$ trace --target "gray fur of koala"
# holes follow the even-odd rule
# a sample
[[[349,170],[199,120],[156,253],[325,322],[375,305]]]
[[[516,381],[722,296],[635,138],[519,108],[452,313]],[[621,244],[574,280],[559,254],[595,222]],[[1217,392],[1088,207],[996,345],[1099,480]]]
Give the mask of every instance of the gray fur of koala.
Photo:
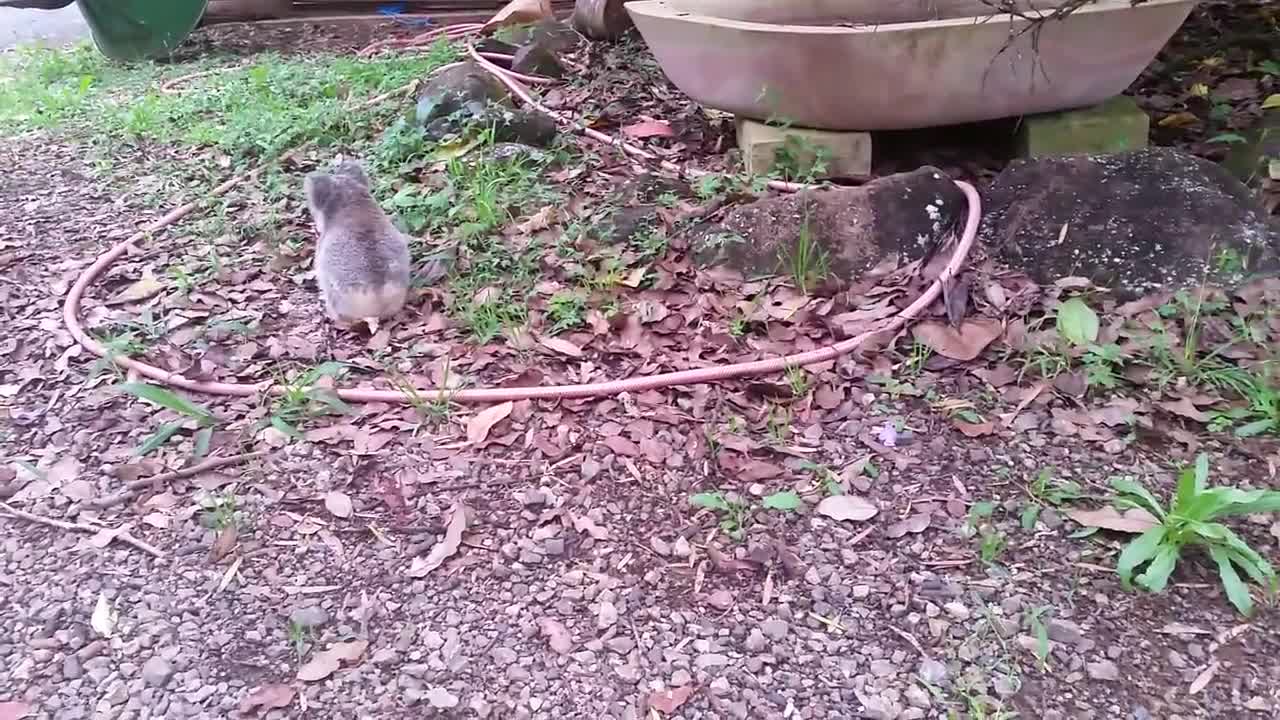
[[[319,242],[315,257],[316,276],[328,317],[342,327],[351,328],[364,321],[376,334],[378,321],[392,316],[404,306],[410,283],[410,257],[407,239],[392,223],[371,195],[369,180],[360,164],[354,161],[338,161],[329,172],[317,171],[305,177],[304,188],[308,205],[319,235]]]

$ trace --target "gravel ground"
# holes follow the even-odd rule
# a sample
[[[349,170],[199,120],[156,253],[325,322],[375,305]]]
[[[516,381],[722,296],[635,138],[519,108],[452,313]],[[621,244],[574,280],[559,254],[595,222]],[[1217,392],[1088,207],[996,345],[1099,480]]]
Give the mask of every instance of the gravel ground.
[[[84,148],[27,137],[0,145],[0,261],[1,357],[0,498],[36,517],[118,530],[91,534],[0,513],[0,720],[12,718],[756,718],[1045,718],[1280,718],[1280,632],[1271,605],[1248,622],[1233,613],[1207,560],[1190,554],[1160,596],[1124,591],[1112,569],[1123,536],[1077,537],[1080,528],[1049,503],[1030,524],[1022,521],[1033,481],[1043,469],[1096,490],[1113,474],[1136,475],[1167,493],[1174,483],[1171,465],[1207,450],[1219,481],[1275,488],[1276,443],[1262,439],[1222,445],[1210,438],[1070,436],[1057,431],[1064,402],[1048,394],[1017,412],[1017,423],[982,437],[967,437],[921,399],[898,397],[845,365],[832,370],[831,406],[796,408],[788,442],[771,441],[767,420],[743,409],[744,386],[661,393],[591,404],[518,404],[485,444],[464,443],[469,415],[432,430],[410,411],[372,406],[344,422],[311,427],[307,442],[291,444],[249,427],[266,412],[249,402],[225,402],[217,410],[243,420],[214,434],[213,448],[264,452],[250,461],[175,481],[98,511],[91,503],[164,466],[130,454],[153,429],[152,411],[108,391],[109,381],[74,344],[60,322],[60,302],[70,282],[100,251],[155,215],[92,179]],[[878,511],[866,521],[839,521],[813,511],[766,511],[760,497],[818,476],[815,467]],[[715,487],[743,500],[740,541],[688,497]],[[939,390],[1010,412],[1018,400],[962,378],[942,379]],[[1261,517],[1236,527],[1263,555],[1276,558],[1280,527]],[[708,447],[708,429],[723,428],[751,462],[727,468]],[[157,456],[177,466],[194,448],[189,436]],[[876,440],[889,417],[907,427],[893,448]],[[971,522],[975,507],[990,502],[990,516]],[[178,242],[181,227],[154,240]],[[983,536],[1002,540],[984,554]]]

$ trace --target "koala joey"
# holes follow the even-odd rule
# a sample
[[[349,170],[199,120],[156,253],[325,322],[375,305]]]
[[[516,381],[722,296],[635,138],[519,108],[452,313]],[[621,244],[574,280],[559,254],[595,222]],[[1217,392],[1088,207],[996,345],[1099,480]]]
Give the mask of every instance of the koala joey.
[[[392,223],[372,196],[368,178],[360,164],[350,160],[338,160],[330,171],[318,171],[308,174],[304,182],[305,194],[319,237],[315,260],[317,281],[329,318],[341,327],[351,329],[363,322],[376,334],[379,321],[393,316],[405,303],[410,284],[410,257],[407,239]]]

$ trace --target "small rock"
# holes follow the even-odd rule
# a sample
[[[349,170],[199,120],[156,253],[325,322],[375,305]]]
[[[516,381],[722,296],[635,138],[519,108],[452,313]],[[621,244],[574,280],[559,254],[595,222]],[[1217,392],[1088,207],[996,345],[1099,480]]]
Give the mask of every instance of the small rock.
[[[434,687],[426,693],[424,697],[432,707],[442,709],[448,709],[456,707],[459,703],[459,699],[445,689],[440,687]]]
[[[565,540],[559,537],[547,539],[544,544],[544,551],[546,555],[554,557],[562,555],[565,551]]]
[[[1083,632],[1079,625],[1069,620],[1055,619],[1050,621],[1047,629],[1050,639],[1057,642],[1075,645],[1080,643],[1084,638]]]
[[[706,599],[707,603],[713,607],[720,610],[727,610],[733,606],[734,602],[733,594],[726,590],[718,590],[709,594]]]
[[[695,667],[702,669],[727,665],[730,661],[726,655],[718,653],[705,653],[695,658]]]
[[[750,632],[744,644],[747,650],[754,653],[762,652],[768,646],[768,640],[758,628],[753,628]]]
[[[609,640],[606,644],[612,652],[621,655],[626,655],[632,651],[635,647],[635,643],[631,638],[623,637],[616,637]]]
[[[789,624],[785,621],[777,618],[764,621],[760,625],[760,630],[771,639],[775,641],[779,641],[785,638],[789,631]]]
[[[1019,691],[1019,684],[1017,679],[1012,676],[1004,674],[997,674],[992,681],[992,687],[999,696],[1003,698],[1009,698],[1014,696]]]
[[[946,603],[943,607],[946,612],[954,619],[960,621],[964,621],[970,619],[970,610],[962,603],[953,601]]]
[[[580,464],[579,471],[583,480],[592,480],[601,472],[602,468],[599,462],[591,458],[587,458]]]
[[[618,621],[618,611],[612,602],[604,601],[600,603],[597,615],[597,627],[602,630],[613,626]]]
[[[918,671],[920,678],[929,685],[937,687],[945,687],[948,672],[946,667],[943,663],[931,658],[926,658],[921,661]]]
[[[547,500],[546,493],[539,489],[531,488],[522,493],[520,499],[521,504],[527,507],[537,507],[546,504]]]
[[[650,546],[654,551],[654,552],[663,557],[669,556],[671,553],[671,546],[660,538],[655,536],[650,539]]]
[[[155,687],[163,687],[168,683],[174,672],[174,669],[168,661],[159,656],[152,656],[143,666],[141,672],[142,679],[149,685]]]
[[[306,629],[318,627],[329,621],[329,614],[323,608],[315,605],[296,609],[290,614],[290,622],[298,627]]]
[[[690,544],[686,538],[682,536],[678,536],[672,545],[672,552],[674,556],[681,558],[685,558],[689,557],[692,551]]]
[[[722,696],[732,693],[732,688],[727,678],[723,676],[719,676],[712,680],[708,687],[713,695]]]
[[[1109,660],[1098,661],[1100,662],[1087,663],[1086,670],[1088,674],[1092,679],[1111,682],[1119,680],[1120,674],[1118,668],[1115,663]]]
[[[882,678],[891,676],[897,673],[898,669],[893,663],[888,660],[882,659],[878,659],[871,662],[869,668],[872,674],[878,677]]]
[[[501,667],[505,667],[514,663],[518,660],[518,654],[513,650],[506,647],[497,647],[490,654],[495,664]]]
[[[692,682],[692,677],[690,673],[683,669],[676,669],[671,676],[671,684],[675,687],[681,687],[687,685]]]
[[[907,701],[911,706],[923,709],[930,709],[932,702],[931,697],[926,690],[918,685],[913,684],[906,690],[905,695]]]
[[[514,55],[512,60],[511,69],[517,73],[555,78],[562,78],[565,70],[554,52],[536,43],[519,48]]]
[[[62,670],[63,679],[73,680],[83,677],[84,671],[77,657],[73,654],[69,654],[63,659]]]

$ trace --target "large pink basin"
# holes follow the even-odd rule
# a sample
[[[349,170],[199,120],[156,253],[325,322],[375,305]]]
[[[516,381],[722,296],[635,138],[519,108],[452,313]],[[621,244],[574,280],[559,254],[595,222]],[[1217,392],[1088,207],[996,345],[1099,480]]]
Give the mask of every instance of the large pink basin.
[[[1030,21],[1011,15],[996,15],[980,0],[637,0],[624,5],[667,76],[687,95],[709,107],[760,120],[780,120],[811,128],[854,130],[908,129],[1006,117],[1091,105],[1118,94],[1131,84],[1187,17],[1196,0],[1152,0],[1133,7],[1128,0],[1102,0],[1041,26],[1040,33],[1026,32]]]

